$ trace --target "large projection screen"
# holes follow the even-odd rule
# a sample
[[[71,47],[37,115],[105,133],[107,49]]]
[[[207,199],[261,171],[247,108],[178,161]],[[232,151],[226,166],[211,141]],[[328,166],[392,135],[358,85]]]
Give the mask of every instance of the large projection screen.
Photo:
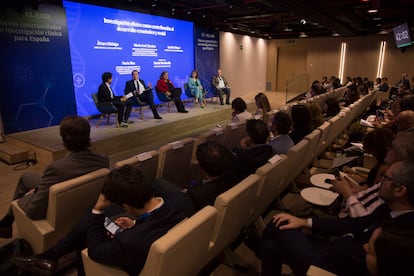
[[[126,80],[131,79],[131,71],[135,69],[140,70],[140,77],[147,82],[151,82],[154,87],[162,71],[169,71],[169,77],[177,88],[183,86],[194,67],[194,56],[193,23],[189,22],[146,14],[67,1],[63,1],[66,12],[69,37],[73,78],[78,115],[83,116],[92,115],[98,113],[92,101],[91,94],[97,92],[102,73],[108,71],[113,73],[112,90],[118,95],[123,95]],[[159,102],[154,92],[155,101]],[[182,98],[186,98],[184,92]]]

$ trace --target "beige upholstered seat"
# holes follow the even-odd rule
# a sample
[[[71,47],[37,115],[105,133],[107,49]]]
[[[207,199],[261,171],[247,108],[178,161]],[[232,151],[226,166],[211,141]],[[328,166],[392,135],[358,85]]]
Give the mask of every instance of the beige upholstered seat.
[[[302,140],[288,150],[287,154],[289,166],[288,164],[289,175],[286,177],[286,181],[289,183],[293,181],[305,168],[309,164],[306,164],[302,161],[306,159],[305,158],[309,148],[309,141],[305,139],[302,139]]]
[[[246,122],[240,122],[238,123],[230,123],[226,125],[224,133],[224,143],[225,147],[231,150],[235,147],[239,147],[241,139],[245,136],[246,130]]]
[[[173,275],[192,276],[197,274],[208,262],[207,255],[208,249],[217,215],[216,209],[210,205],[206,207],[173,228],[167,233],[153,243],[149,251],[147,259],[143,269],[140,274],[142,276],[156,276]],[[87,249],[82,251],[82,258],[87,276],[102,275],[114,276],[127,274],[119,268],[100,264],[91,260],[87,254]]]
[[[210,260],[217,256],[231,244],[241,232],[242,228],[246,226],[250,223],[253,213],[256,196],[259,186],[259,175],[252,174],[233,187],[216,198],[214,205],[218,212],[217,220],[213,235],[212,241],[210,245],[209,260]]]
[[[158,152],[153,150],[153,151],[144,152],[136,155],[127,159],[116,162],[114,166],[116,168],[118,168],[125,165],[131,165],[137,168],[141,171],[144,176],[144,179],[150,183],[154,181],[156,177],[159,158],[157,157],[159,156]]]
[[[256,170],[256,174],[260,177],[258,193],[255,202],[254,212],[252,218],[251,222],[256,221],[257,228],[260,232],[264,229],[264,225],[263,221],[261,217],[262,213],[266,210],[275,199],[280,196],[289,185],[285,180],[286,176],[289,172],[287,156],[285,155],[280,155],[280,159],[274,163],[269,162],[260,167]]]
[[[308,276],[334,276],[337,274],[333,274],[333,273],[319,267],[312,265],[311,265],[308,270],[306,274]]]
[[[54,246],[56,242],[65,236],[69,231],[95,202],[102,188],[104,182],[110,170],[104,168],[92,172],[51,186],[49,190],[49,200],[46,218],[41,220],[32,220],[26,216],[25,212],[19,207],[16,200],[12,202],[13,214],[14,212],[19,237],[28,241],[32,247],[35,253],[40,253]]]
[[[165,145],[161,146],[159,150],[159,159],[157,173],[157,178],[161,178],[166,180],[182,188],[186,188],[191,181],[192,171],[192,163],[191,163],[193,152],[195,138],[188,137],[179,141],[175,141]]]

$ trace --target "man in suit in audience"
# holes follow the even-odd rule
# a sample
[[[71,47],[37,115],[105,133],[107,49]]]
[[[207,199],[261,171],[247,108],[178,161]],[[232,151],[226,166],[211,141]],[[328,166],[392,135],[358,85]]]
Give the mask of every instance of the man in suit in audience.
[[[214,76],[212,82],[212,84],[216,91],[220,101],[220,104],[223,105],[223,94],[226,94],[226,104],[230,105],[230,85],[227,81],[222,74],[222,70],[220,69],[217,70],[217,75]]]
[[[67,116],[60,122],[60,132],[65,148],[70,152],[63,158],[55,161],[48,165],[42,175],[26,172],[21,175],[14,193],[13,200],[18,199],[18,205],[25,211],[27,216],[32,219],[37,220],[45,218],[48,206],[49,188],[54,184],[74,178],[101,168],[109,168],[109,162],[108,158],[92,152],[89,148],[90,146],[90,126],[87,120],[82,117],[76,116]],[[5,217],[0,222],[0,238],[11,238],[12,234],[12,224],[14,220],[12,209],[10,208]]]
[[[111,86],[112,80],[112,72],[104,72],[102,75],[102,82],[98,90],[98,102],[109,102],[113,104],[118,110],[118,126],[124,128],[128,127],[127,123],[128,124],[133,123],[129,118],[132,108],[132,102],[128,101],[127,97],[123,96],[116,96],[112,90]]]
[[[367,275],[363,245],[367,243],[374,230],[380,226],[386,221],[391,221],[395,223],[414,223],[414,183],[411,178],[414,173],[414,163],[410,161],[401,161],[392,165],[386,172],[381,181],[380,195],[386,203],[380,206],[371,214],[363,217],[353,218],[300,218],[284,213],[280,213],[274,216],[272,221],[266,228],[263,233],[261,245],[262,275],[280,275],[282,262],[290,266],[295,275],[305,275],[310,265],[315,265],[339,275]],[[326,239],[317,239],[321,236],[336,236],[337,238],[332,240]],[[313,235],[307,236],[302,230],[311,230]]]
[[[213,206],[217,196],[234,186],[237,182],[237,178],[234,171],[230,170],[230,165],[233,161],[234,157],[230,151],[223,145],[210,141],[208,141],[201,144],[197,147],[196,154],[197,161],[202,175],[202,180],[199,182],[192,183],[187,192],[188,194],[193,200],[197,209],[201,209],[206,206],[209,205]]]
[[[237,173],[240,181],[251,174],[255,173],[256,169],[263,165],[274,155],[273,150],[271,145],[267,144],[267,140],[269,137],[270,133],[269,129],[266,124],[263,120],[255,119],[251,119],[246,121],[246,133],[244,138],[240,142],[240,148],[232,149],[236,156],[234,163],[233,161],[232,167]]]
[[[152,84],[150,83],[146,87],[145,80],[139,79],[139,70],[132,70],[132,80],[127,81],[125,85],[124,93],[127,97],[132,94],[132,96],[127,100],[133,103],[135,96],[139,101],[148,103],[153,113],[154,119],[162,119],[158,113],[154,100],[152,90]]]
[[[136,168],[128,165],[112,170],[104,184],[101,192],[92,210],[88,211],[84,218],[61,240],[51,249],[34,257],[15,257],[11,260],[22,269],[47,274],[56,272],[56,263],[63,256],[73,251],[79,251],[86,247],[90,258],[95,261],[108,265],[121,267],[130,275],[138,275],[144,266],[149,250],[153,242],[165,234],[171,228],[184,219],[194,214],[193,204],[186,194],[179,191],[167,198],[155,197],[152,184],[144,181],[142,173]],[[123,217],[118,217],[114,222],[121,227],[110,236],[104,225],[106,216],[111,216],[109,212],[115,213],[113,204],[120,207],[130,215]],[[79,275],[83,275],[81,270]],[[82,269],[81,265],[78,269]]]

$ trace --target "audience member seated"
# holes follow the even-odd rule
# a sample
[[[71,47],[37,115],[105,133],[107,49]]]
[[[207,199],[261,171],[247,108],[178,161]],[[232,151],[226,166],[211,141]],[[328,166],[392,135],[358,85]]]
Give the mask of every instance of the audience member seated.
[[[237,178],[233,171],[229,169],[234,159],[233,154],[224,146],[212,141],[208,141],[199,145],[196,150],[196,156],[197,162],[202,174],[202,180],[197,182],[193,182],[189,189],[187,191],[188,195],[193,199],[197,210],[201,209],[206,206],[209,205],[213,206],[217,196],[226,191],[237,183]]]
[[[411,195],[414,191],[414,183],[411,178],[414,173],[414,162],[403,161],[394,164],[386,171],[380,192],[386,204],[379,206],[372,214],[357,218],[299,218],[286,213],[280,213],[274,216],[263,232],[261,244],[262,275],[281,275],[281,269],[282,263],[289,265],[295,275],[305,275],[310,265],[314,265],[339,275],[366,275],[367,271],[363,246],[368,241],[374,230],[387,220],[396,223],[414,223],[414,199]],[[301,231],[307,229],[313,231],[310,236]],[[334,239],[328,239],[333,236],[337,237]]]
[[[240,148],[234,150],[236,157],[235,161],[233,162],[232,167],[237,173],[240,181],[245,178],[249,175],[255,173],[256,169],[263,165],[274,155],[273,152],[272,146],[267,143],[270,133],[268,128],[266,124],[263,120],[253,119],[246,121],[246,134],[244,138],[240,141]]]
[[[328,120],[333,117],[337,115],[340,111],[339,103],[338,102],[335,97],[328,97],[324,102],[323,108],[324,112],[324,120]]]
[[[193,203],[185,193],[179,192],[166,199],[154,196],[152,185],[144,181],[142,173],[131,165],[126,165],[119,168],[112,170],[104,184],[102,191],[93,208],[70,232],[51,249],[34,257],[14,257],[12,261],[22,269],[37,272],[41,274],[53,274],[56,269],[56,264],[61,257],[73,251],[80,251],[86,247],[90,258],[95,261],[108,265],[121,267],[130,275],[138,275],[144,265],[149,250],[152,243],[163,235],[175,225],[194,213]],[[116,211],[126,211],[129,215],[117,217],[114,221],[121,229],[109,235],[105,226],[106,217],[111,217],[111,211],[114,216]]]
[[[412,274],[412,257],[414,253],[414,224],[410,223],[398,223],[388,222],[375,230],[368,243],[364,244],[364,249],[366,253],[366,261],[367,267],[371,275],[385,276],[392,275],[396,275],[407,276]]]
[[[232,117],[231,122],[235,123],[244,122],[249,119],[252,119],[253,117],[251,113],[247,111],[247,106],[246,102],[241,98],[239,97],[235,99],[234,99],[231,104],[232,108]]]
[[[401,111],[409,110],[413,110],[414,112],[414,95],[412,94],[408,94],[404,96],[403,96],[399,102],[400,110]]]
[[[350,105],[356,101],[360,99],[359,93],[357,89],[357,86],[353,85],[352,85],[348,87],[346,92],[345,93],[343,101],[345,106],[349,106]]]
[[[254,114],[255,118],[257,116],[264,120],[266,123],[268,119],[268,112],[270,112],[272,110],[268,99],[266,95],[264,93],[260,92],[255,96],[256,110]]]
[[[335,181],[332,189],[340,194],[343,198],[341,209],[338,215],[340,217],[357,217],[369,214],[384,202],[380,197],[379,192],[383,175],[388,167],[399,160],[388,160],[389,163],[385,163],[385,158],[392,144],[394,137],[394,135],[392,131],[388,129],[376,129],[365,136],[363,144],[365,153],[369,153],[373,155],[377,161],[377,163],[369,172],[366,180],[356,173],[358,172],[344,166],[343,171],[349,175],[343,179]]]
[[[118,110],[118,126],[124,128],[129,126],[126,124],[133,123],[129,119],[130,114],[132,109],[132,103],[124,96],[116,96],[111,87],[112,79],[112,72],[106,72],[102,74],[102,82],[98,89],[98,102],[111,102]]]
[[[169,78],[169,75],[167,71],[163,71],[160,76],[160,79],[157,81],[156,90],[157,93],[163,93],[165,94],[167,98],[171,99],[175,104],[178,112],[181,113],[188,113],[183,104],[180,97],[181,97],[182,92],[181,88],[175,88],[172,82]]]
[[[349,76],[347,76],[344,84],[343,85],[343,86],[348,87],[351,85],[353,85],[353,82],[351,77]]]
[[[146,87],[145,81],[139,78],[139,70],[132,70],[132,80],[127,81],[125,85],[124,93],[127,97],[127,95],[131,95],[132,97],[136,97],[139,101],[147,103],[149,105],[155,119],[162,119],[158,113],[154,100],[152,90],[152,84],[150,83]],[[133,102],[131,97],[127,100]]]
[[[414,111],[410,110],[406,110],[399,113],[398,118],[396,122],[396,126],[398,131],[406,131],[414,128]]]
[[[321,83],[317,80],[314,80],[312,84],[309,91],[304,95],[304,98],[310,98],[323,93],[325,92],[323,87]]]
[[[213,75],[212,84],[215,89],[220,101],[220,104],[223,105],[223,96],[225,93],[226,97],[226,104],[230,105],[230,97],[231,89],[230,85],[222,74],[222,70],[218,68],[217,73],[214,77]]]
[[[376,98],[376,105],[378,106],[382,106],[383,102],[387,100],[388,100],[389,96],[388,89],[389,91],[388,80],[386,77],[381,78],[383,79],[378,78],[377,77],[377,82],[378,80],[379,79],[381,81],[379,85],[377,85],[379,86],[374,88],[374,91],[377,91]]]
[[[191,75],[188,81],[188,86],[192,94],[195,98],[195,104],[200,103],[200,107],[203,108],[205,107],[204,92],[204,91],[199,78],[198,77],[198,72],[195,70],[194,69],[191,73]]]
[[[296,144],[300,141],[308,134],[312,131],[312,128],[311,113],[308,107],[307,106],[298,104],[299,105],[293,105],[291,111],[292,116],[291,114],[293,124],[293,128],[289,135],[294,143]]]
[[[22,174],[17,184],[12,200],[18,199],[18,204],[25,212],[30,219],[37,220],[45,218],[48,206],[49,188],[53,185],[60,182],[80,176],[98,169],[110,167],[108,158],[92,152],[89,148],[90,146],[90,126],[87,120],[82,117],[76,116],[68,116],[63,118],[60,124],[60,135],[62,138],[63,144],[69,152],[66,156],[49,164],[44,171],[42,176],[31,172],[26,172]],[[0,238],[12,238],[12,225],[14,221],[14,215],[10,206],[7,214],[0,222]]]
[[[281,111],[274,114],[273,120],[270,128],[272,132],[274,137],[269,143],[272,147],[274,154],[286,154],[287,152],[294,144],[292,140],[289,135],[292,123],[290,116],[286,113]]]
[[[322,114],[322,110],[320,104],[317,102],[313,102],[309,105],[309,109],[311,113],[311,128],[312,130],[315,129],[324,123],[324,119]]]

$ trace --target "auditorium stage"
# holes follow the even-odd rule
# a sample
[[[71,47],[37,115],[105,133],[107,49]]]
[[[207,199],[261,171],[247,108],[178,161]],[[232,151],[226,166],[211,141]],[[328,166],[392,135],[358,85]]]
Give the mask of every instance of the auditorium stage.
[[[112,115],[108,126],[105,117],[98,129],[96,125],[99,119],[95,118],[90,118],[91,130],[92,150],[109,156],[112,165],[116,162],[142,152],[154,149],[158,149],[161,145],[186,137],[196,137],[203,131],[216,127],[217,124],[224,126],[230,121],[232,110],[230,105],[221,105],[216,102],[207,102],[206,108],[202,108],[188,100],[185,104],[190,113],[178,113],[173,102],[168,112],[167,106],[160,106],[158,110],[163,119],[159,120],[153,119],[152,112],[148,107],[144,107],[144,120],[140,119],[139,108],[132,111],[130,119],[135,122],[127,128],[116,128],[116,116]],[[17,146],[24,149],[33,151],[40,166],[44,166],[51,162],[64,156],[67,152],[63,146],[59,132],[59,125],[50,127],[26,131],[8,135],[6,137],[6,143],[2,145],[3,147],[9,145]],[[272,107],[277,108],[284,104],[284,94],[280,92],[266,92]],[[247,104],[249,112],[254,112],[256,108],[254,100],[255,93],[243,97]]]
[[[232,111],[230,105],[221,105],[214,102],[207,104],[206,108],[201,108],[192,102],[186,102],[186,107],[190,113],[178,113],[173,103],[168,111],[166,106],[162,106],[158,108],[160,114],[164,119],[158,120],[153,119],[152,112],[146,107],[144,107],[144,119],[140,119],[139,109],[133,109],[130,119],[135,122],[127,128],[116,128],[116,117],[114,113],[111,117],[107,125],[105,117],[97,129],[96,125],[99,119],[95,118],[88,119],[91,125],[92,150],[109,156],[112,164],[117,161],[134,155],[141,152],[153,149],[157,149],[162,145],[169,142],[189,136],[196,137],[200,132],[214,127],[218,124],[224,125],[230,121]],[[50,127],[27,131],[9,135],[6,138],[6,143],[13,144],[25,149],[31,149],[35,152],[37,161],[41,164],[45,165],[64,156],[67,152],[63,146],[61,138],[59,134],[59,125]],[[253,102],[248,102],[248,109],[254,111],[255,107]]]

